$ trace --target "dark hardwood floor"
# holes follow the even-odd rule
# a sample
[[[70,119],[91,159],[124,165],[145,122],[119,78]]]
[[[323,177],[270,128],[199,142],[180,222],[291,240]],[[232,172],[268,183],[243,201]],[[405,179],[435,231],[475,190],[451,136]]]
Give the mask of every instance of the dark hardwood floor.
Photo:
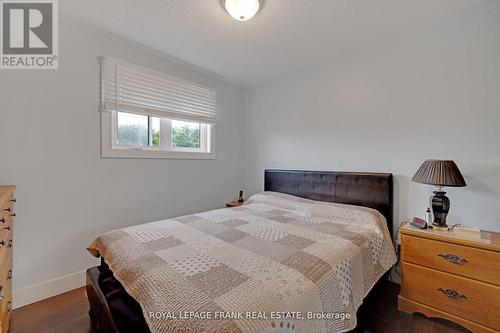
[[[69,332],[73,333],[88,332],[97,332],[92,329],[88,313],[89,306],[85,294],[85,288],[81,288],[35,303],[13,310],[11,329],[11,333],[38,333],[53,332],[62,333]]]
[[[88,305],[83,287],[15,310],[14,309],[11,333],[31,333],[58,332],[83,333],[96,332],[92,327],[88,315]],[[409,333],[417,332],[428,333],[455,333],[468,331],[451,323],[443,323],[414,315],[408,315],[397,310],[397,296],[399,292],[399,285],[388,282],[375,294],[371,295],[370,299],[360,309],[358,320],[358,326],[355,332],[371,332],[376,333],[380,332]]]

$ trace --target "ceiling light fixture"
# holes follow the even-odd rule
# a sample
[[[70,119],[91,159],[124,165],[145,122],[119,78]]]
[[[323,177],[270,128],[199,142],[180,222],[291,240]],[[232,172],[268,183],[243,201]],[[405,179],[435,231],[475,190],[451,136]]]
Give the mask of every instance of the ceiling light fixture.
[[[260,7],[260,0],[225,0],[225,7],[228,13],[235,19],[239,21],[245,21],[249,20],[255,16],[258,11]]]

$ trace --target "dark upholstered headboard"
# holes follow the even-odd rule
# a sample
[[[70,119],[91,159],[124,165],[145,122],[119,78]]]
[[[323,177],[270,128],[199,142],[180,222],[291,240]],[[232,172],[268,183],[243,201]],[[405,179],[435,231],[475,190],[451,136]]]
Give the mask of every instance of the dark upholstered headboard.
[[[376,209],[385,216],[390,233],[392,234],[393,216],[393,181],[392,174],[388,173],[369,173],[347,172],[317,171],[281,170],[273,170],[269,169],[265,171],[265,181],[264,190],[284,193],[314,200],[363,206]]]

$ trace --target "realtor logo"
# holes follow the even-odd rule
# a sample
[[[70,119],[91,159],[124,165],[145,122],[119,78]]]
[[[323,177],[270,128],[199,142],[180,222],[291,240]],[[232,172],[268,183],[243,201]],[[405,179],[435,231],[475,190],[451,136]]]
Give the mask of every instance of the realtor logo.
[[[58,25],[57,0],[36,0],[26,1],[0,0],[1,33],[0,34],[1,40],[0,44],[1,48],[0,55],[1,57],[0,68],[5,69],[58,69]]]

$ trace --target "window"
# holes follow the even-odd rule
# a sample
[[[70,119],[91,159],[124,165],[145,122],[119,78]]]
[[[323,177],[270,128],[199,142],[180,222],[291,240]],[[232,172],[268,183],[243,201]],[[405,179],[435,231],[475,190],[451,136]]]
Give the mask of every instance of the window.
[[[215,158],[216,92],[212,89],[193,83],[106,56],[101,59],[101,144],[103,157],[148,158],[191,158],[200,159]]]
[[[147,149],[150,151],[156,150],[160,152],[165,151],[203,153],[207,152],[209,147],[207,144],[211,126],[197,122],[174,120],[145,115],[141,115],[119,111],[117,112],[112,112],[112,117],[116,117],[116,140],[115,147],[119,149],[129,149],[136,150]]]

